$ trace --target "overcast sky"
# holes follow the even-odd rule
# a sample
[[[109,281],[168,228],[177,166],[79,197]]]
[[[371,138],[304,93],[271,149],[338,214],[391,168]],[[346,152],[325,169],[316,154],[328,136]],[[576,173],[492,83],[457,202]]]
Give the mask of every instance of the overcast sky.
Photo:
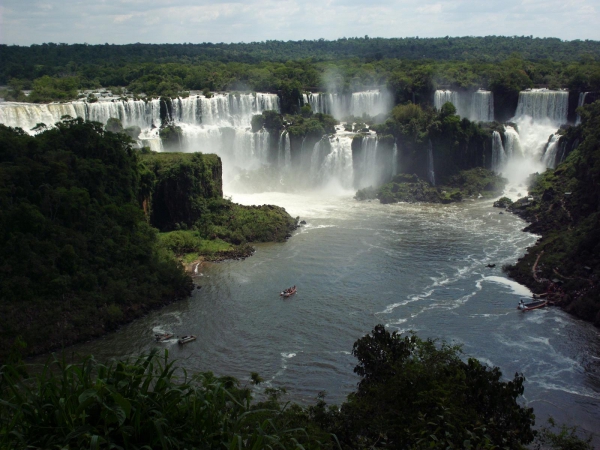
[[[600,40],[600,0],[378,0],[246,0],[242,2],[188,0],[0,0],[0,43],[26,45],[49,42],[62,43],[159,43],[246,42],[270,40],[333,39],[368,35],[372,37],[441,37],[445,36],[530,35],[537,37],[557,37],[565,40],[582,39]]]

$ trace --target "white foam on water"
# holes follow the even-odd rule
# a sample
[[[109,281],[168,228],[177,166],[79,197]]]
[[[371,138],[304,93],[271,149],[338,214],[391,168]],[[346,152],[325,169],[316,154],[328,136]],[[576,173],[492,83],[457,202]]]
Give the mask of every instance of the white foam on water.
[[[513,294],[521,296],[532,296],[533,294],[526,286],[522,285],[517,282],[504,277],[496,276],[485,276],[483,280],[503,285],[510,289]]]

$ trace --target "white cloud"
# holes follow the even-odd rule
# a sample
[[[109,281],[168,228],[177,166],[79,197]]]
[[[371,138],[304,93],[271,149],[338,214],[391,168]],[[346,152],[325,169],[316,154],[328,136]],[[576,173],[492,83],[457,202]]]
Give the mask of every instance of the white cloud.
[[[417,8],[417,12],[421,13],[422,14],[438,14],[442,12],[442,4],[440,3],[435,3],[437,4],[427,5]]]
[[[244,42],[269,40],[326,39],[368,35],[374,37],[496,35],[533,35],[537,37],[558,37],[564,39],[600,39],[600,16],[595,0],[492,0],[488,1],[462,0],[381,0],[374,3],[370,0],[232,0],[221,1],[193,0],[3,0],[0,9],[0,43],[27,45],[34,43],[53,42],[123,43],[140,42],[156,43],[179,42]]]

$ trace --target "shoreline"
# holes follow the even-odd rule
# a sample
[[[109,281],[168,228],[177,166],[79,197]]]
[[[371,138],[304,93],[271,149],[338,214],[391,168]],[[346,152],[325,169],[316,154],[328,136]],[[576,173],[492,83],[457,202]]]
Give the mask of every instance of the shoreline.
[[[553,267],[550,272],[550,277],[542,272],[548,271],[542,258],[546,252],[547,240],[551,232],[561,232],[548,225],[541,223],[538,213],[515,207],[501,208],[519,217],[528,224],[522,231],[538,234],[540,238],[531,246],[526,248],[525,254],[513,264],[503,267],[503,271],[507,276],[530,289],[534,298],[546,297],[550,306],[557,306],[575,318],[590,323],[600,329],[600,323],[597,318],[584,315],[577,311],[574,304],[586,296],[590,295],[599,290],[598,280],[594,280],[592,269],[588,267],[590,275],[589,277],[569,276],[562,274],[559,267]],[[577,280],[579,284],[569,287],[569,281]],[[552,249],[548,252],[552,254]]]

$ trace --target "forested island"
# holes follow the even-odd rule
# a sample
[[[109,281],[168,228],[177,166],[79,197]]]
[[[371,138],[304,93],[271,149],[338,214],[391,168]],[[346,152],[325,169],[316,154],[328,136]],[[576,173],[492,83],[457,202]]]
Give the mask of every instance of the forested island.
[[[250,256],[253,242],[285,242],[299,222],[278,206],[240,206],[223,196],[223,182],[250,192],[330,189],[331,185],[356,192],[356,200],[447,204],[495,198],[512,189],[498,204],[531,223],[526,229],[542,237],[516,264],[502,268],[511,277],[583,319],[600,326],[599,263],[600,42],[525,37],[371,39],[365,38],[237,44],[125,45],[44,44],[27,47],[0,45],[0,98],[0,179],[0,361],[8,362],[0,375],[0,390],[9,407],[0,416],[0,447],[139,448],[227,447],[232,448],[523,448],[535,439],[533,411],[521,405],[523,375],[502,381],[502,373],[462,354],[457,346],[390,332],[380,325],[353,345],[359,385],[339,408],[320,399],[315,406],[284,405],[279,390],[267,388],[261,401],[252,401],[252,386],[206,372],[187,377],[165,353],[106,365],[89,358],[77,366],[56,360],[40,376],[28,371],[20,359],[102,335],[155,309],[189,296],[194,287],[188,271],[202,262]],[[537,436],[539,443],[556,448],[589,448],[572,429],[562,428],[557,434],[545,428]],[[520,167],[532,168],[528,178],[511,179]],[[251,385],[261,385],[259,374],[252,374]],[[39,424],[57,431],[46,434]]]

